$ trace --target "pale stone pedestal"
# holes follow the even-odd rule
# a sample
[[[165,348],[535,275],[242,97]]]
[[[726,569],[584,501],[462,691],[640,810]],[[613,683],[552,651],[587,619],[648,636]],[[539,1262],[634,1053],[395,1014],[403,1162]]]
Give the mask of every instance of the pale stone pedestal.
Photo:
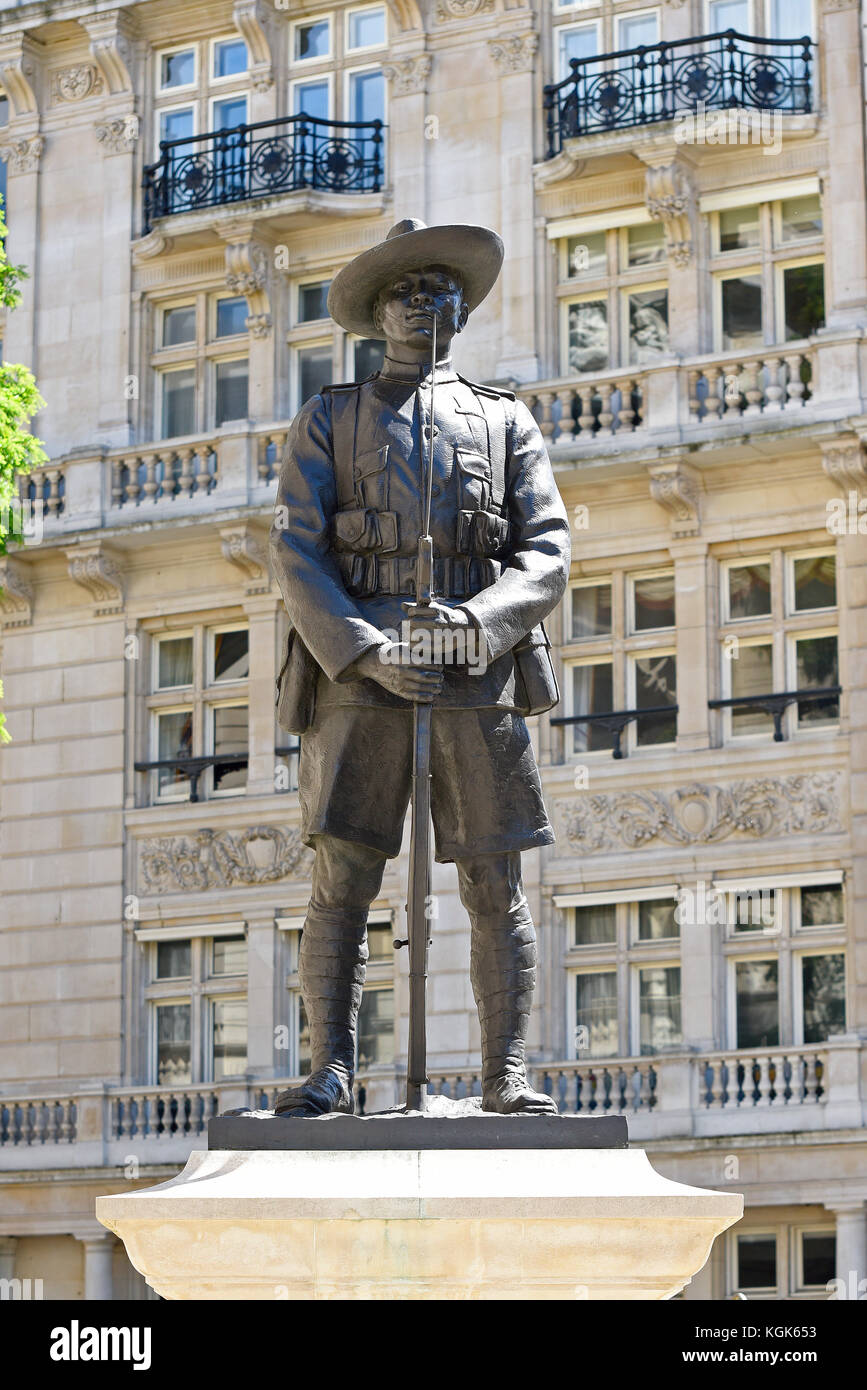
[[[154,1188],[97,1199],[96,1217],[123,1240],[132,1263],[159,1294],[170,1299],[665,1299],[675,1295],[706,1262],[715,1237],[741,1217],[743,1197],[680,1185],[656,1174],[642,1150],[370,1150],[360,1151],[195,1151],[179,1176]]]

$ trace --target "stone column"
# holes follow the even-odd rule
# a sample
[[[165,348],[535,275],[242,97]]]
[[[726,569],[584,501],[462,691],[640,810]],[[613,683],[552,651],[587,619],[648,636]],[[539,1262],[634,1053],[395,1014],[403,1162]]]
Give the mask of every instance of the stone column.
[[[39,238],[39,162],[45,143],[40,131],[38,92],[41,82],[41,69],[45,48],[21,28],[0,36],[0,69],[4,93],[8,96],[11,108],[10,122],[0,133],[0,157],[7,167],[8,235],[5,247],[10,263],[24,266],[30,278],[24,283],[21,304],[7,315],[3,346],[5,360],[22,364],[36,372],[37,273]]]
[[[864,1295],[867,1290],[867,1203],[862,1199],[846,1202],[826,1202],[825,1207],[836,1215],[836,1280],[842,1281],[838,1296],[844,1299],[855,1299]],[[863,1280],[866,1286],[860,1289]]]
[[[252,1077],[266,1079],[273,1077],[275,1066],[275,1025],[278,1021],[275,1004],[276,991],[283,988],[283,980],[276,980],[276,932],[273,908],[263,911],[248,911],[247,996],[248,1001],[247,1050],[247,1068]],[[286,1070],[286,1052],[281,1052],[276,1062],[278,1072],[283,1075]]]
[[[648,166],[646,177],[646,205],[651,218],[663,223],[667,254],[668,303],[671,353],[686,357],[700,353],[704,349],[702,313],[703,251],[695,183],[690,167],[683,158],[672,159],[652,147],[640,148],[636,151]]]
[[[85,1275],[85,1301],[108,1301],[113,1299],[112,1261],[115,1241],[111,1234],[78,1236],[84,1247]]]
[[[856,0],[836,0],[836,4],[823,6],[819,51],[824,57],[824,91],[822,95],[830,128],[834,131],[834,152],[824,189],[824,226],[835,228],[832,253],[826,268],[826,321],[829,329],[863,325],[867,294],[867,197],[865,193],[864,111],[859,4]]]
[[[246,597],[244,606],[249,622],[250,638],[248,795],[263,795],[275,792],[275,684],[277,672],[276,634],[279,597],[268,592]]]
[[[708,546],[706,540],[697,536],[671,542],[670,549],[674,563],[675,577],[678,722],[677,746],[679,750],[707,749],[710,745],[708,700],[710,696],[709,673],[712,656],[712,633],[708,576]]]

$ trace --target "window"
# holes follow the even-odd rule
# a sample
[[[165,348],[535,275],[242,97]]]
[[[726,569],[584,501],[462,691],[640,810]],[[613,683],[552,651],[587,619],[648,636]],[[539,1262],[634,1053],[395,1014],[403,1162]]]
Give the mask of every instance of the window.
[[[348,10],[342,14],[325,14],[294,21],[290,26],[290,111],[323,121],[351,122],[386,121],[385,80],[381,65],[385,60],[388,42],[387,11],[385,5],[368,5]],[[370,158],[374,150],[367,141],[365,145],[365,157]]]
[[[241,39],[226,39],[215,41],[212,51],[212,80],[221,80],[246,74],[248,66],[248,59],[246,43]]]
[[[246,297],[201,292],[192,300],[155,304],[155,347],[151,355],[155,387],[156,432],[163,440],[205,433],[229,420],[246,419],[249,411],[248,398],[249,365],[246,350],[249,306]],[[242,349],[236,342],[232,358],[225,357],[227,338],[243,339]]]
[[[188,800],[192,790],[192,769],[183,765],[183,759],[214,758],[212,765],[196,774],[196,797],[236,794],[245,790],[248,758],[247,685],[249,674],[249,637],[247,628],[237,623],[215,627],[197,626],[187,631],[153,634],[151,641],[151,693],[147,698],[151,730],[150,761],[168,764],[150,770],[152,796],[160,800]]]
[[[298,286],[298,306],[297,321],[301,323],[328,319],[327,302],[327,297],[331,281],[319,281]]]
[[[779,1043],[779,1011],[778,960],[735,961],[736,1008],[737,1012],[735,1046],[740,1049],[763,1047],[776,1047]]]
[[[836,620],[836,555],[826,551],[795,553],[776,550],[767,555],[721,562],[722,621],[720,626],[722,699],[745,702],[721,710],[725,738],[772,737],[774,730],[773,710],[745,701],[776,693],[824,691],[839,684]],[[781,731],[789,738],[799,732],[836,727],[839,719],[839,698],[820,695],[791,702],[781,713]]]
[[[672,646],[675,621],[674,574],[669,570],[576,581],[567,591],[564,629],[566,636],[564,646],[566,717],[646,710],[628,724],[621,734],[597,719],[565,725],[568,756],[616,750],[624,746],[630,750],[676,741],[676,657]]]
[[[790,1299],[796,1297],[826,1298],[836,1274],[836,1236],[833,1224],[827,1224],[827,1213],[820,1207],[804,1207],[796,1222],[781,1220],[776,1212],[750,1213],[751,1229],[737,1228],[726,1237],[727,1263],[727,1292],[730,1297],[740,1290],[748,1297],[771,1299]]]
[[[738,1234],[737,1239],[737,1289],[745,1291],[775,1291],[777,1286],[777,1233],[773,1233]]]
[[[373,6],[348,12],[346,20],[347,28],[346,47],[349,52],[361,49],[382,47],[386,42],[387,37],[385,8],[381,6]]]
[[[797,1285],[798,1289],[817,1289],[825,1291],[828,1285],[836,1276],[836,1236],[833,1228],[802,1230],[796,1233],[796,1248],[799,1255]]]
[[[299,405],[333,382],[333,346],[327,344],[298,348],[297,353],[297,397]]]
[[[640,1051],[642,1055],[651,1055],[682,1044],[681,1003],[681,972],[678,966],[653,966],[638,969],[640,1012]]]
[[[331,19],[326,17],[292,24],[292,42],[291,47],[292,57],[295,62],[329,58],[331,49]]]
[[[384,358],[385,344],[382,340],[374,339],[358,339],[353,341],[353,379],[357,381],[364,381],[373,374],[381,370]]]
[[[669,353],[668,287],[665,278],[666,256],[663,224],[642,220],[631,226],[564,237],[558,244],[562,374],[604,371],[618,365],[645,365],[659,361]]]
[[[242,924],[226,927],[226,935],[199,934],[142,943],[148,964],[145,994],[149,1018],[151,1084],[174,1088],[245,1077],[247,1065],[247,946]]]
[[[156,53],[155,141],[190,141],[172,147],[169,156],[174,188],[174,206],[181,211],[189,160],[201,146],[192,137],[223,129],[230,129],[247,122],[248,51],[245,41],[235,34]],[[241,150],[229,144],[221,151],[220,166],[215,175],[229,196],[240,165]],[[195,202],[195,191],[191,189],[191,202]],[[208,150],[207,141],[201,148]]]
[[[819,954],[804,954],[801,958],[801,990],[803,1043],[807,1044],[823,1042],[831,1037],[845,1032],[845,957],[843,953],[824,952]]]
[[[715,335],[717,350],[736,351],[807,338],[825,325],[823,217],[819,192],[764,203],[725,208],[711,214],[712,225]]]

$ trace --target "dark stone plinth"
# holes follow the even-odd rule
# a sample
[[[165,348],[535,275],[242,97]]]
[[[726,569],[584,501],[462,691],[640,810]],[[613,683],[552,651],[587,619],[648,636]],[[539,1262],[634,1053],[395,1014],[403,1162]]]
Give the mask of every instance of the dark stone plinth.
[[[501,1116],[476,1110],[453,1116],[409,1114],[394,1111],[368,1116],[331,1115],[317,1118],[292,1119],[265,1112],[219,1116],[208,1121],[208,1149],[213,1150],[275,1151],[302,1150],[382,1150],[623,1149],[629,1147],[625,1116]]]

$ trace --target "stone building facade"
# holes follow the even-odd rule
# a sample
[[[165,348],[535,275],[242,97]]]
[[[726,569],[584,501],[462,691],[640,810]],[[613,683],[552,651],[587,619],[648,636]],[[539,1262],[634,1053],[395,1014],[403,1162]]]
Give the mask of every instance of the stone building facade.
[[[2,671],[11,744],[2,749],[3,879],[0,990],[0,1279],[43,1280],[44,1297],[145,1297],[143,1283],[93,1215],[94,1196],[175,1173],[217,1109],[266,1100],[306,1063],[296,964],[311,858],[299,838],[294,743],[276,727],[273,695],[285,628],[265,545],[286,423],[308,393],[375,370],[380,346],[349,337],[325,316],[324,294],[335,271],[402,217],[488,223],[506,240],[505,274],[455,347],[459,371],[513,388],[539,419],[574,526],[573,582],[550,624],[564,701],[533,728],[557,842],[524,863],[543,959],[530,1047],[534,1076],[571,1112],[621,1111],[662,1174],[746,1194],[746,1212],[684,1296],[814,1298],[867,1292],[867,923],[867,249],[861,13],[846,0],[573,0],[394,0],[325,4],[244,0],[0,3],[0,158],[8,191],[9,255],[31,271],[22,305],[0,322],[4,358],[33,366],[48,405],[36,423],[51,460],[23,490],[29,543],[1,562]],[[391,864],[373,914],[359,1063],[369,1110],[399,1095],[406,1036],[405,900],[406,853]],[[469,934],[451,866],[436,868],[429,1034],[432,1086],[458,1095],[477,1086],[479,1036],[468,979]]]

